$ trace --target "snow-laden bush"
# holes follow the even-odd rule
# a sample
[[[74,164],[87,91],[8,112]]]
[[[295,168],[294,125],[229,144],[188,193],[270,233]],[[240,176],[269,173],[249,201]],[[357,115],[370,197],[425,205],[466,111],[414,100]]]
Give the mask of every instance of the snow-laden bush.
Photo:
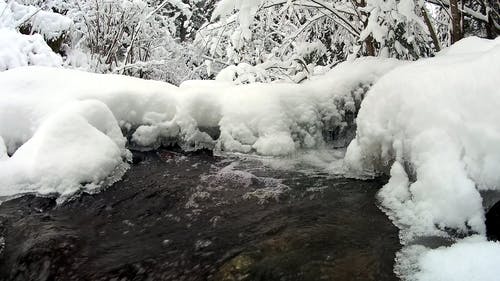
[[[10,1],[0,0],[0,27],[27,34],[41,34],[53,51],[63,54],[63,66],[101,73],[117,73],[180,84],[184,80],[200,78],[206,74],[203,61],[198,59],[198,53],[190,45],[186,39],[193,33],[192,26],[199,25],[200,18],[191,21],[193,7],[178,0],[160,1],[124,0],[111,0],[81,1],[77,0],[61,1],[16,0]]]
[[[429,56],[432,52],[431,38],[428,33],[428,29],[420,15],[422,3],[409,0],[397,1],[381,1],[371,0],[361,3],[346,0],[330,1],[317,0],[295,1],[275,1],[265,0],[255,1],[221,0],[212,14],[212,22],[203,27],[199,30],[195,44],[202,49],[214,72],[227,67],[234,72],[236,82],[284,80],[298,83],[313,75],[315,66],[331,66],[352,56],[365,55],[411,59]],[[239,79],[242,75],[253,79]],[[249,73],[243,74],[246,69]]]
[[[71,66],[82,67],[98,73],[116,73],[151,79],[166,81],[176,84],[188,79],[200,78],[198,69],[203,63],[197,61],[196,54],[190,46],[175,39],[180,17],[189,22],[191,15],[190,7],[180,1],[165,1],[99,0],[97,1],[68,1],[72,4],[67,6],[67,16],[73,19],[75,26],[72,34],[73,38],[72,50],[67,63]],[[173,13],[169,12],[171,8],[176,8],[177,12]]]
[[[28,5],[22,5],[15,1],[10,1],[0,0],[0,27],[8,28],[14,30],[19,30],[29,34],[36,33],[40,34],[48,41],[56,41],[67,35],[72,26],[73,23],[71,19],[63,15],[51,11],[43,10],[43,7],[39,7]]]
[[[46,43],[41,35],[37,34],[31,35],[24,35],[8,29],[0,28],[0,71],[4,71],[10,69],[23,66],[30,66],[34,65],[45,66],[62,66],[62,59],[59,55],[54,53]]]
[[[46,42],[50,42],[52,47],[60,45],[66,34],[72,25],[72,21],[68,18],[62,15],[50,12],[44,11],[38,8],[31,6],[22,5],[14,1],[8,1],[0,0],[0,71],[22,66],[36,65],[45,66],[61,66],[63,62],[61,56],[57,55]],[[20,34],[21,31],[27,35]]]

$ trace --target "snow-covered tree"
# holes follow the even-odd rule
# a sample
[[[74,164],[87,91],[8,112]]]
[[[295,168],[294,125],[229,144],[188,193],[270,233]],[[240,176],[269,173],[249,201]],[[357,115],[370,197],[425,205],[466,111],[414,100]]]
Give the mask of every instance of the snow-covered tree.
[[[266,81],[282,79],[300,82],[318,70],[317,66],[330,66],[354,56],[379,56],[406,59],[415,59],[431,56],[435,52],[455,41],[452,28],[453,24],[449,3],[444,0],[280,0],[220,0],[217,5],[210,22],[199,30],[196,43],[203,52],[207,64],[216,72],[221,69],[226,68],[221,77],[239,82]],[[481,29],[481,25],[468,23],[468,18],[486,19],[496,15],[495,9],[484,8],[485,14],[481,15],[467,7],[461,2],[460,14],[464,19],[464,23],[460,25],[460,35],[468,28],[469,34],[482,35],[472,28]],[[495,5],[484,3],[491,0],[466,0],[470,1],[483,1],[482,7],[490,7]],[[428,1],[444,3],[441,7]]]
[[[416,4],[411,0],[369,0],[365,1],[343,0],[328,1],[324,0],[290,0],[286,1],[272,0],[247,1],[242,0],[221,0],[213,13],[212,22],[200,28],[196,43],[203,51],[210,65],[216,65],[220,68],[229,65],[247,64],[258,68],[254,72],[264,72],[268,74],[264,80],[285,79],[299,82],[314,72],[315,66],[330,66],[346,59],[351,55],[357,56],[369,55],[386,56],[409,59],[428,56],[432,53],[432,40],[429,30],[421,16],[422,3]]]
[[[190,42],[196,27],[207,21],[199,17],[193,20],[193,6],[198,5],[200,12],[203,6],[199,6],[203,1],[159,0],[100,0],[90,1],[68,0],[17,0],[8,2],[9,10],[14,9],[18,25],[11,28],[27,34],[38,33],[42,34],[50,46],[58,46],[53,50],[65,56],[64,64],[69,67],[74,67],[100,73],[120,73],[139,77],[166,81],[177,84],[187,79],[199,78],[205,73],[202,59],[197,61],[197,54],[191,46]],[[68,23],[58,20],[57,16],[68,21]]]
[[[122,0],[98,0],[86,2],[74,1],[74,8],[67,13],[75,20],[76,31],[73,44],[75,49],[90,53],[91,68],[98,72],[112,72],[165,81],[177,84],[186,79],[200,77],[195,73],[198,63],[194,59],[194,54],[187,44],[181,43],[182,29],[178,26],[180,19],[189,20],[192,14],[188,5],[176,0],[156,1]]]

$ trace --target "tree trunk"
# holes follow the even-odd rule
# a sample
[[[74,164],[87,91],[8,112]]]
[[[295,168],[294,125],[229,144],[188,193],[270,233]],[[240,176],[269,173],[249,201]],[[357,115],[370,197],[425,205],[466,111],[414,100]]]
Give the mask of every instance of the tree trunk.
[[[366,51],[366,55],[369,56],[375,56],[375,49],[374,40],[372,36],[370,35],[365,39]]]
[[[422,6],[421,11],[422,9],[422,13],[424,20],[424,21],[429,31],[431,38],[432,38],[436,53],[437,52],[439,52],[441,48],[436,34],[435,29],[431,22],[426,9],[425,6]]]
[[[187,22],[187,17],[183,14],[179,16],[180,23],[179,32],[179,36],[180,42],[185,42],[186,40],[187,34],[187,30],[185,26],[186,20]]]
[[[450,11],[452,24],[451,37],[451,42],[452,44],[460,40],[462,37],[461,14],[458,4],[458,0],[450,0]]]

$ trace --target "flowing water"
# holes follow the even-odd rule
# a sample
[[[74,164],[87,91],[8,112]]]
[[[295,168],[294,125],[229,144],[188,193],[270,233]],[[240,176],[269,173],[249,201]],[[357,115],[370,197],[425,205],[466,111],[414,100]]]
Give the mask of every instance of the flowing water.
[[[188,154],[167,150],[135,154],[135,163],[120,182],[96,194],[82,194],[60,204],[52,197],[23,196],[0,204],[0,280],[117,280],[281,280],[373,280],[386,281],[397,280],[393,273],[395,252],[400,249],[397,229],[376,206],[375,194],[383,184],[376,180],[361,181],[336,177],[320,172],[275,169],[255,159],[238,157],[218,157],[203,153]]]

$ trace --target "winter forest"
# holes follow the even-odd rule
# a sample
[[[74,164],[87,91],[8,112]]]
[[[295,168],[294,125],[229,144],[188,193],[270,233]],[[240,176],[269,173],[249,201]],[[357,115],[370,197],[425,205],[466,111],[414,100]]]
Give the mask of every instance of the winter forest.
[[[0,281],[115,280],[313,281],[317,280],[410,281],[499,281],[500,271],[500,4],[499,0],[0,0]]]

